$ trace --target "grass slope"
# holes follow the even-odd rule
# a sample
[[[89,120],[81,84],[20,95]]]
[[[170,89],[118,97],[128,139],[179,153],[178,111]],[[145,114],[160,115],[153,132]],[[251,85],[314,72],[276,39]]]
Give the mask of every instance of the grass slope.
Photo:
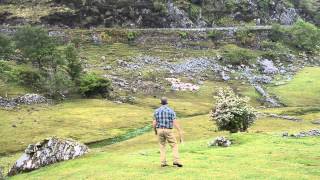
[[[278,131],[285,130],[289,127],[294,131],[301,129],[302,125],[306,128],[316,127],[309,122],[299,122],[286,123],[282,120],[258,121],[250,131],[249,133],[241,133],[228,136],[233,140],[234,144],[231,148],[208,148],[207,143],[212,137],[223,134],[227,136],[227,132],[216,132],[214,127],[206,115],[182,119],[181,121],[185,132],[187,142],[180,146],[181,157],[186,167],[179,169],[171,167],[165,168],[159,168],[159,151],[157,145],[156,138],[151,132],[130,140],[101,149],[90,154],[82,158],[49,166],[33,172],[16,176],[11,179],[124,179],[151,179],[158,178],[181,179],[294,179],[319,179],[320,173],[318,160],[319,156],[318,152],[320,139],[316,138],[289,139],[280,137],[280,134],[273,131],[274,126],[279,126]],[[168,160],[171,160],[171,154],[169,150]],[[261,133],[253,133],[257,131]]]
[[[0,126],[0,136],[5,138],[0,138],[0,154],[18,151],[24,149],[28,144],[33,143],[50,136],[55,136],[75,139],[84,142],[89,142],[103,139],[110,138],[124,134],[133,129],[145,126],[150,123],[150,117],[152,114],[152,110],[147,108],[121,104],[121,105],[103,100],[93,100],[76,100],[52,106],[41,106],[25,107],[17,111],[10,111],[0,110],[1,123]],[[13,124],[17,126],[16,128],[12,127]]]
[[[277,95],[283,103],[289,106],[319,106],[320,104],[320,85],[319,81],[320,77],[320,68],[318,67],[308,67],[306,68],[305,68],[296,75],[293,80],[288,83],[288,84],[281,86],[269,88],[271,92]]]

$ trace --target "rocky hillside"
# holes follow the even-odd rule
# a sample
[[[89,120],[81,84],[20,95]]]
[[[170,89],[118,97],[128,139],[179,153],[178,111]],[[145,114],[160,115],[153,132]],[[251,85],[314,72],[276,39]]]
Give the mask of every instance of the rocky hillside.
[[[301,17],[316,24],[320,24],[319,3],[315,0],[304,0],[300,1],[292,0],[219,0],[215,1],[207,0],[42,0],[38,1],[32,0],[23,1],[19,0],[0,0],[0,24],[6,24],[15,25],[31,23],[63,26],[72,27],[125,27],[148,28],[180,27],[184,28],[195,27],[206,27],[239,25],[247,23],[254,24],[270,24],[276,22],[287,25],[293,23],[297,18]]]

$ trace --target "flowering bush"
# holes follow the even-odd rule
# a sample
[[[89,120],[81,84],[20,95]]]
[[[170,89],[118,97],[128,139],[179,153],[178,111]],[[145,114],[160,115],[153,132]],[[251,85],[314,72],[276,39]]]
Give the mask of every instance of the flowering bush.
[[[231,88],[221,88],[218,92],[216,97],[216,107],[213,109],[211,117],[215,121],[217,126],[219,130],[227,130],[233,133],[240,131],[242,132],[247,130],[247,128],[253,124],[256,118],[256,113],[253,107],[248,104],[249,98],[241,98],[236,95]]]

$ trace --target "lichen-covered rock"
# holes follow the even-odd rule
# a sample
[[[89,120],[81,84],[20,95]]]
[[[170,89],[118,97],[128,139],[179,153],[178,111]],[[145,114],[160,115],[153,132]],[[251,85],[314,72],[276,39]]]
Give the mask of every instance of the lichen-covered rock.
[[[209,142],[208,145],[209,147],[216,146],[227,147],[231,146],[232,143],[230,143],[232,142],[225,137],[221,136],[220,137],[216,137],[213,141]]]
[[[27,172],[55,163],[62,161],[73,159],[77,157],[81,156],[89,152],[89,150],[87,146],[79,143],[73,140],[69,140],[61,139],[53,137],[54,138],[49,138],[35,144],[30,144],[25,151],[25,153],[20,157],[9,171],[8,176],[12,176],[22,172]]]

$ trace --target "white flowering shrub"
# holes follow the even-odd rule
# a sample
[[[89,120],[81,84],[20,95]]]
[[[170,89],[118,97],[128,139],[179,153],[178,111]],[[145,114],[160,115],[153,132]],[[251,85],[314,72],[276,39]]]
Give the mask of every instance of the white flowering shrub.
[[[239,97],[235,94],[231,88],[219,88],[216,98],[215,96],[216,102],[216,107],[212,111],[211,117],[213,121],[215,121],[217,126],[219,130],[226,130],[232,132],[230,133],[235,133],[240,131],[242,132],[247,130],[254,122],[256,118],[256,112],[253,107],[248,104],[249,98],[243,98]]]

